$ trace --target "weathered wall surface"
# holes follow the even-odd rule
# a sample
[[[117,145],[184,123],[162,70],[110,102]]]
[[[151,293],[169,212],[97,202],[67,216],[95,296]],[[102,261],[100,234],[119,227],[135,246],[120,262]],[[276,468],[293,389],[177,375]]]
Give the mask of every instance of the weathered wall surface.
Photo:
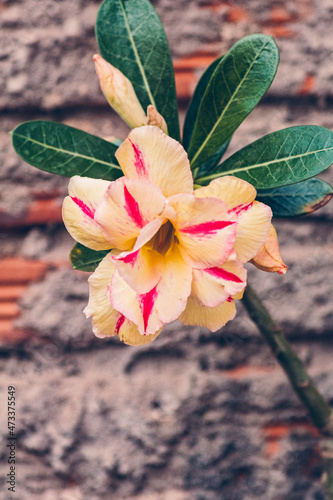
[[[61,121],[101,136],[127,136],[127,127],[109,110],[99,90],[91,56],[97,49],[93,29],[99,1],[1,0],[0,5],[0,239],[0,341],[1,399],[5,402],[7,385],[17,387],[18,475],[18,500],[124,500],[325,500],[320,480],[322,465],[318,449],[318,437],[275,362],[240,305],[237,318],[217,334],[172,323],[154,344],[138,349],[120,345],[116,340],[96,340],[82,312],[88,297],[87,274],[71,271],[67,255],[73,244],[61,223],[61,206],[68,180],[35,170],[21,161],[12,150],[8,132],[22,121],[40,118]],[[173,54],[182,117],[201,70],[239,38],[255,31],[274,35],[281,50],[281,67],[264,103],[249,116],[233,139],[230,153],[268,132],[289,126],[310,123],[333,128],[332,99],[333,64],[331,27],[333,10],[330,0],[262,1],[157,0],[153,2],[164,23]],[[251,268],[249,277],[286,331],[326,397],[333,405],[333,313],[332,309],[333,287],[333,206],[327,205],[323,210],[305,218],[276,222],[283,256],[290,269],[285,276],[271,276]],[[1,498],[6,499],[7,449],[0,448]],[[7,437],[6,414],[1,412],[0,437]],[[333,183],[332,169],[322,176]]]

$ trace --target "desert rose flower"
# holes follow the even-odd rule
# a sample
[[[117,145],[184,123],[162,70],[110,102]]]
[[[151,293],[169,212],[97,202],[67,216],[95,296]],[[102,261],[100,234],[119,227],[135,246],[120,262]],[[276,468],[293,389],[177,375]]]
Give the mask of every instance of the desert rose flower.
[[[126,343],[133,345],[148,343],[157,337],[165,324],[177,319],[188,325],[199,325],[215,331],[236,315],[235,300],[241,298],[246,284],[245,263],[255,258],[265,243],[271,227],[272,210],[262,203],[255,201],[256,191],[252,185],[236,177],[226,176],[214,180],[207,186],[193,191],[193,180],[186,152],[179,143],[165,134],[157,126],[134,128],[115,154],[125,176],[111,182],[76,176],[70,180],[69,195],[64,201],[63,216],[66,227],[75,240],[94,250],[111,249],[89,279],[90,295],[85,314],[92,319],[94,333],[100,337],[117,335]]]

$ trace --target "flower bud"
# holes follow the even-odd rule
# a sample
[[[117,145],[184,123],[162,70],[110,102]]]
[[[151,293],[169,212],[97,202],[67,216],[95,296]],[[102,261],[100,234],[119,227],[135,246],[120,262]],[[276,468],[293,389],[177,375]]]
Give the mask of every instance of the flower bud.
[[[166,122],[162,115],[155,109],[153,105],[149,105],[147,109],[148,125],[156,126],[160,128],[164,133],[168,135],[168,131]]]
[[[287,270],[287,266],[283,262],[280,254],[278,241],[276,232],[272,224],[265,242],[261,247],[254,258],[250,262],[254,265],[261,270],[268,272],[276,272],[279,274],[285,274]]]
[[[141,105],[136,95],[131,82],[123,73],[106,61],[99,55],[95,54],[94,57],[96,71],[99,78],[101,89],[104,95],[111,106],[131,128],[139,127],[147,124],[147,118]]]

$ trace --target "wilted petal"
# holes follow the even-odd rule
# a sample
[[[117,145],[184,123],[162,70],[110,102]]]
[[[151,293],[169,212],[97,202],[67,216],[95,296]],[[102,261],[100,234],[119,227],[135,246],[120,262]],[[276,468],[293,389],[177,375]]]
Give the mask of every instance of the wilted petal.
[[[63,219],[67,230],[75,240],[91,249],[98,250],[105,250],[111,248],[111,244],[106,239],[100,226],[95,218],[96,210],[110,184],[108,181],[83,177],[75,176],[70,179],[68,190],[70,195],[63,201]]]
[[[113,306],[137,325],[141,334],[155,334],[165,324],[178,318],[184,309],[191,289],[192,271],[190,267],[185,264],[176,246],[175,246],[164,256],[164,266],[161,279],[158,284],[147,293],[143,294],[136,293],[117,272],[114,274],[110,288],[111,300]]]
[[[147,180],[139,179],[134,180],[123,177],[111,183],[105,195],[96,212],[95,217],[101,227],[106,238],[114,248],[121,250],[131,250],[142,229],[155,218],[161,216],[166,206],[166,200],[162,194],[161,190],[151,182]]]
[[[276,231],[272,224],[271,226],[268,235],[264,244],[259,250],[255,257],[251,261],[256,267],[264,271],[271,272],[276,272],[279,274],[285,274],[287,270],[287,266],[283,262],[280,254],[278,241]]]
[[[147,124],[147,118],[143,109],[136,95],[132,84],[128,78],[123,73],[106,61],[100,56],[96,54],[94,57],[96,71],[99,78],[101,89],[104,95],[111,106],[131,128],[139,127]]]
[[[174,224],[176,230],[175,234],[179,241],[179,248],[186,263],[194,268],[200,269],[217,266],[221,265],[228,257],[234,244],[237,225],[229,214],[225,203],[215,198],[196,198],[194,195],[182,194],[174,196],[169,199],[170,203],[177,213],[178,217]]]
[[[124,173],[128,178],[135,179],[149,179],[162,190],[163,194],[167,197],[177,193],[193,193],[193,180],[189,162],[187,155],[183,147],[176,141],[165,134],[157,127],[150,126],[146,126],[132,130],[128,137],[121,145],[117,151],[116,156],[121,167]]]
[[[218,198],[227,204],[229,209],[241,208],[241,207],[253,202],[256,196],[256,190],[251,184],[241,179],[231,176],[224,176],[214,180],[207,186],[197,189],[194,193],[196,197],[213,197]]]
[[[201,326],[207,328],[213,332],[223,327],[227,322],[235,317],[236,313],[236,308],[234,302],[234,300],[226,301],[216,307],[208,307],[201,305],[197,299],[190,297],[188,300],[186,308],[179,318],[179,321],[186,325]]]
[[[255,201],[239,214],[235,243],[234,244],[234,248],[237,258],[242,262],[247,262],[256,255],[259,249],[265,241],[271,225],[272,212],[270,208],[262,203]]]

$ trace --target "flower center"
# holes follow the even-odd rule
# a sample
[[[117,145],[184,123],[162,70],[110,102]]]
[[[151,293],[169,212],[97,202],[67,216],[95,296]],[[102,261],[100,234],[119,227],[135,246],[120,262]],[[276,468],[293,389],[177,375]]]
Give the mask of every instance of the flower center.
[[[175,240],[175,230],[171,222],[169,220],[164,223],[158,231],[153,237],[150,241],[151,248],[156,251],[163,255],[165,255],[173,244]]]

